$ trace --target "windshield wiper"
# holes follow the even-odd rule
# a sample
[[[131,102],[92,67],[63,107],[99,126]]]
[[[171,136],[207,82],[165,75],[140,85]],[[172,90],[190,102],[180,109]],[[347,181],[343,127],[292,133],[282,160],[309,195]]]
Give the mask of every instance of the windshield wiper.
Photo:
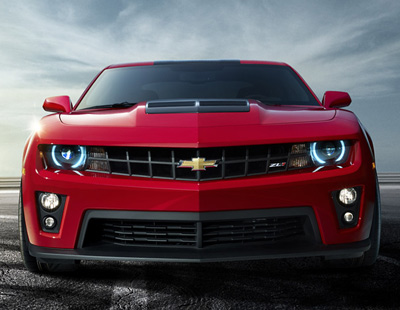
[[[118,108],[128,108],[133,106],[138,103],[137,102],[133,103],[132,102],[128,102],[124,101],[126,102],[115,103],[113,104],[101,105],[93,106],[82,109],[80,110],[95,109],[101,109]]]

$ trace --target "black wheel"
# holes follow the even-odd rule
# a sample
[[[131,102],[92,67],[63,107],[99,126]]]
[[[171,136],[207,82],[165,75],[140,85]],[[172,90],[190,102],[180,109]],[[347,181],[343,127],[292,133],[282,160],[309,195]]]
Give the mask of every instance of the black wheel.
[[[373,265],[378,257],[380,245],[381,227],[381,213],[380,192],[378,182],[376,180],[377,184],[376,193],[376,198],[374,212],[373,221],[370,234],[371,247],[368,251],[364,252],[364,259],[361,265],[366,267]]]
[[[373,220],[372,224],[369,238],[371,243],[370,249],[363,253],[362,257],[342,259],[325,260],[324,262],[327,267],[338,268],[350,268],[365,267],[372,266],[375,262],[378,256],[379,252],[380,245],[381,225],[381,213],[380,192],[377,177],[376,180],[376,197],[374,209]]]
[[[58,263],[54,260],[50,263],[41,262],[35,257],[30,255],[28,247],[28,239],[26,230],[26,226],[23,208],[22,194],[22,190],[21,188],[19,198],[18,213],[19,231],[20,247],[21,257],[24,265],[29,271],[37,273],[56,272],[68,272],[75,271],[78,267],[80,261],[72,261],[71,263],[63,261]]]
[[[28,239],[26,231],[25,221],[23,208],[22,201],[22,191],[20,191],[18,209],[19,236],[20,246],[21,257],[24,265],[29,271],[34,272],[38,272],[40,271],[37,262],[36,258],[30,255],[29,252],[27,244]]]

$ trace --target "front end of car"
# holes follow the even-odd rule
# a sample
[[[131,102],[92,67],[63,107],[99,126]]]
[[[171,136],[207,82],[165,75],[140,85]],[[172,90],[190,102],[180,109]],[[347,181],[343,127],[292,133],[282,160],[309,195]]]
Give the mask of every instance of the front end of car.
[[[243,134],[243,129],[232,125],[226,137],[226,126],[212,129],[214,142],[199,144],[194,142],[150,141],[147,147],[138,141],[131,144],[115,142],[111,145],[99,145],[88,140],[95,130],[89,128],[77,144],[59,142],[44,128],[31,139],[24,164],[23,189],[23,201],[32,255],[46,259],[111,259],[181,261],[215,261],[300,256],[357,257],[368,249],[376,191],[374,163],[370,148],[360,129],[354,126],[354,133],[339,133],[336,137],[331,135],[329,129],[333,122],[340,122],[340,116],[319,126],[319,142],[308,136],[293,142],[293,132],[287,131],[272,140],[254,141],[250,144],[229,145],[233,135]],[[245,136],[254,137],[260,129],[247,127]],[[177,137],[184,131],[177,126],[170,137]],[[186,141],[196,134],[186,128]],[[211,127],[203,127],[204,134],[208,135]],[[324,128],[330,134],[324,136]],[[143,139],[141,135],[134,136]]]
[[[48,101],[49,110],[61,112],[43,117],[40,129],[30,137],[24,151],[22,183],[22,234],[26,234],[26,257],[33,257],[41,264],[65,263],[80,260],[121,260],[144,261],[204,262],[316,256],[332,259],[359,259],[370,256],[363,265],[371,265],[378,255],[369,253],[379,247],[379,195],[372,142],[354,114],[349,111],[321,106],[311,95],[303,96],[304,100],[315,100],[315,105],[296,104],[291,106],[266,103],[246,97],[247,85],[237,99],[150,99],[136,103],[124,102],[103,107],[93,106],[69,111],[69,98],[60,97],[57,104]],[[212,80],[201,71],[193,77],[185,71],[179,78],[191,87]],[[347,102],[347,98],[335,93],[337,105]],[[152,97],[155,92],[146,90],[144,94]],[[272,70],[284,65],[271,65]],[[234,70],[243,65],[233,64]],[[158,95],[165,88],[159,86]],[[223,67],[218,63],[216,71]]]

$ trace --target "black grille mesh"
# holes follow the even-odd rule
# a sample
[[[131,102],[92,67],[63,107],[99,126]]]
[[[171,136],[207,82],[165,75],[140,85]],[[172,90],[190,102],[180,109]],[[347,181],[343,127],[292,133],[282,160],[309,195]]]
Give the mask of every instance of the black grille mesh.
[[[223,222],[215,222],[205,223],[203,226],[203,245],[208,245],[226,243],[242,243],[262,241],[275,241],[303,233],[303,229],[302,224],[299,218],[260,218],[258,219],[251,219],[239,221]]]
[[[215,245],[232,244],[240,244],[263,243],[268,244],[304,235],[304,218],[300,216],[296,217],[262,218],[245,219],[224,221],[157,221],[135,220],[124,220],[92,219],[89,224],[85,240],[85,245],[90,245],[104,242],[118,245],[131,246],[169,246],[202,248]]]
[[[99,172],[140,177],[198,181],[232,178],[286,171],[290,169],[298,169],[296,163],[302,162],[301,168],[310,167],[312,162],[308,153],[295,153],[292,144],[280,144],[276,145],[260,145],[193,149],[187,148],[173,148],[117,147],[90,147],[87,171]],[[190,168],[179,167],[180,161],[190,161],[194,158],[216,161],[216,167],[208,167],[202,171],[194,171]],[[303,143],[305,151],[308,146]]]

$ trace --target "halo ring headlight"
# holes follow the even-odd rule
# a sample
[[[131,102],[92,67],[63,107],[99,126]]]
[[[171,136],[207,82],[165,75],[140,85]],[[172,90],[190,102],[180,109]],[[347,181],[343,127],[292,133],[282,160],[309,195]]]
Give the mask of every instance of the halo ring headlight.
[[[342,163],[345,158],[346,152],[346,143],[342,140],[337,140],[335,141],[324,141],[312,142],[310,145],[310,154],[313,161],[317,166],[338,164]]]
[[[52,145],[46,153],[46,157],[47,161],[52,168],[70,170],[83,170],[86,164],[87,156],[87,151],[85,146],[71,145]]]

